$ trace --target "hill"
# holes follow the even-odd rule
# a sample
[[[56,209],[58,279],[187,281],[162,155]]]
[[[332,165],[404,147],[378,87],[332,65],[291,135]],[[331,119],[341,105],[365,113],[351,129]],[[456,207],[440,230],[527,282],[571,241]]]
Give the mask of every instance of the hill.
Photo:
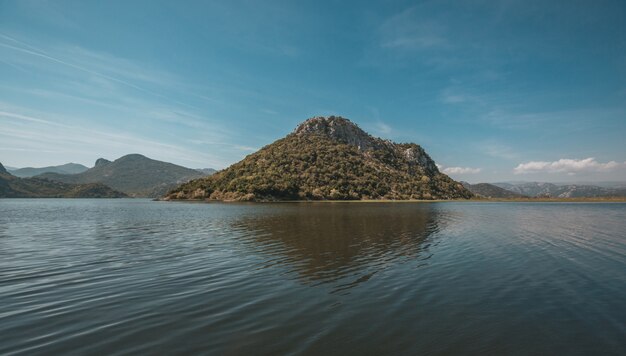
[[[463,186],[473,193],[473,194],[487,198],[503,198],[507,199],[514,198],[522,198],[527,196],[516,193],[488,183],[483,183],[471,184],[466,182],[462,182]]]
[[[93,184],[72,184],[56,182],[45,179],[33,178],[24,178],[16,177],[7,172],[0,163],[0,198],[117,198],[126,197],[126,194],[114,190],[105,185],[97,183]]]
[[[615,188],[590,185],[570,184],[557,184],[541,182],[524,182],[522,183],[493,183],[497,186],[512,192],[532,197],[570,198],[586,198],[609,197],[626,197],[626,188],[615,187]]]
[[[101,183],[132,196],[139,197],[156,197],[161,196],[174,187],[195,178],[203,177],[204,174],[196,170],[187,168],[170,163],[154,160],[139,154],[129,154],[111,162],[102,158],[98,159],[93,168],[81,173],[69,175],[65,174],[46,173],[37,177],[65,183],[83,184],[88,183]]]
[[[241,161],[211,176],[191,181],[171,191],[165,199],[255,200],[260,201],[285,200],[319,200],[418,199],[460,199],[469,198],[473,195],[460,184],[439,171],[435,163],[419,145],[412,143],[397,143],[373,137],[345,118],[331,116],[311,118],[298,126],[294,132],[250,155]]]
[[[57,166],[52,166],[37,168],[30,167],[8,170],[12,175],[23,178],[31,177],[46,173],[73,174],[81,173],[89,169],[81,164],[71,163],[66,164]]]

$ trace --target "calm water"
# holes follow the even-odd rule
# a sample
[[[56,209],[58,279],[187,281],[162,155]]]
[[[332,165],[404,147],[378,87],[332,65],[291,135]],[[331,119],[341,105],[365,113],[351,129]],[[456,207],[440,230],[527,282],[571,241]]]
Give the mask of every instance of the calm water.
[[[155,202],[144,200],[6,200],[0,200],[0,354],[161,354],[201,352],[208,354],[395,354],[550,354],[573,355],[626,354],[626,204],[508,203],[257,204],[204,204]]]

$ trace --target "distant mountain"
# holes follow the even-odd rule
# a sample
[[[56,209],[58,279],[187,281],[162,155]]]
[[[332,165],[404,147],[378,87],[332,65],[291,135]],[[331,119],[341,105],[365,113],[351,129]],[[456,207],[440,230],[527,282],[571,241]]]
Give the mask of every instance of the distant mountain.
[[[523,183],[492,183],[496,186],[520,194],[532,197],[574,198],[610,197],[622,197],[626,196],[626,188],[610,188],[591,185],[565,184],[557,184],[541,182],[525,182]]]
[[[165,199],[266,200],[310,200],[409,199],[463,199],[473,197],[472,193],[460,184],[439,171],[435,163],[419,145],[412,143],[401,144],[372,137],[346,118],[332,116],[311,118],[299,125],[294,132],[248,156],[243,160],[213,175],[184,184],[169,193]]]
[[[488,198],[503,198],[507,199],[516,198],[522,198],[527,196],[511,191],[510,191],[492,184],[486,183],[471,184],[466,182],[461,182],[463,186],[476,195]]]
[[[212,168],[200,168],[195,170],[205,175],[211,175],[217,172],[218,171]]]
[[[22,178],[11,175],[0,163],[0,198],[116,198],[127,197],[126,194],[116,191],[103,184],[96,183],[88,184],[70,184],[51,181],[46,179],[32,178]]]
[[[35,168],[31,167],[24,168],[10,169],[8,170],[12,175],[23,178],[36,176],[45,173],[74,174],[81,173],[89,169],[81,164],[71,163],[66,164],[57,166],[51,166],[39,168]]]
[[[606,188],[613,188],[617,189],[626,188],[626,181],[582,181],[553,182],[549,183],[558,186],[575,186],[594,186]],[[517,186],[525,184],[545,184],[545,182],[523,181],[503,181],[505,182],[492,183],[490,184],[504,185]]]
[[[45,173],[38,177],[66,183],[101,183],[132,196],[139,197],[156,197],[161,196],[171,189],[194,178],[199,178],[206,175],[196,170],[187,168],[170,163],[154,160],[139,154],[131,154],[122,157],[112,162],[102,158],[97,160],[94,167],[82,173],[69,175],[65,174]]]

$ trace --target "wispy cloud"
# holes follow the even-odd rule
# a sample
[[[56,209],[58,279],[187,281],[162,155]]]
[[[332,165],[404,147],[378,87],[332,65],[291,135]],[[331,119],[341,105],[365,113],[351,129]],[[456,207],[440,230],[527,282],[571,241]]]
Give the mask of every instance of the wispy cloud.
[[[478,150],[484,154],[491,157],[505,159],[509,160],[514,159],[518,157],[518,155],[512,148],[507,145],[502,143],[497,140],[486,140],[488,141],[479,142],[477,145]]]
[[[560,159],[556,161],[532,161],[524,163],[521,163],[513,170],[515,174],[546,173],[564,173],[572,175],[577,173],[586,172],[605,172],[620,168],[626,167],[626,162],[620,163],[613,161],[602,163],[597,161],[592,157],[588,158],[582,159]]]
[[[159,87],[165,87],[180,86],[182,81],[176,76],[164,70],[151,69],[144,63],[139,64],[124,58],[89,50],[82,47],[60,43],[48,44],[46,48],[29,43],[4,34],[0,33],[0,47],[13,52],[12,55],[7,55],[3,61],[13,65],[28,66],[37,70],[50,72],[58,75],[59,70],[41,62],[43,60],[71,70],[80,72],[84,75],[91,75],[90,80],[99,80],[100,85],[107,85],[114,84],[121,85],[154,97],[164,101],[197,109],[194,105],[174,99],[159,92]],[[39,60],[31,60],[27,57],[33,58]]]
[[[15,148],[47,152],[53,147],[64,152],[70,152],[72,157],[78,154],[119,155],[138,151],[156,158],[186,164],[217,167],[224,167],[254,148],[237,142],[238,132],[228,129],[225,118],[206,114],[213,110],[197,106],[202,101],[216,101],[204,95],[186,95],[186,93],[207,93],[202,87],[183,80],[175,74],[136,61],[62,42],[41,43],[0,33],[1,64],[22,68],[24,74],[37,79],[42,85],[35,87],[29,86],[28,82],[0,86],[1,91],[12,94],[10,102],[0,102],[3,143],[11,142]],[[188,141],[199,136],[216,144],[200,147],[190,145]],[[9,158],[15,157],[15,150],[4,150]],[[31,126],[25,127],[24,122],[32,122]],[[28,159],[42,159],[34,156]]]
[[[463,167],[440,167],[440,169],[443,168],[443,172],[450,175],[454,175],[473,174],[477,174],[481,172],[482,170],[481,168]]]
[[[384,135],[388,135],[392,133],[392,128],[388,124],[381,122],[377,122],[374,126],[377,132]]]
[[[90,163],[85,159],[103,156],[113,157],[135,152],[145,154],[153,158],[190,165],[207,165],[217,167],[222,167],[228,164],[223,158],[202,152],[192,150],[180,145],[153,140],[124,132],[118,132],[100,127],[87,127],[64,124],[44,117],[0,110],[0,120],[3,128],[0,132],[1,141],[10,149],[0,149],[0,151],[13,151],[18,148],[26,152],[63,152],[81,155],[84,163]]]
[[[401,12],[387,19],[379,28],[380,42],[381,47],[390,49],[413,50],[439,48],[443,48],[450,45],[444,34],[445,30],[443,26],[437,23],[420,18],[418,10],[415,6]]]
[[[375,136],[386,138],[390,138],[395,132],[392,126],[385,122],[378,119],[373,119],[370,121],[365,121],[360,125],[362,129],[371,134]],[[376,117],[379,115],[374,115],[372,116]]]
[[[440,100],[445,103],[450,104],[455,104],[471,102],[476,103],[481,103],[482,101],[480,97],[476,95],[469,94],[458,89],[459,88],[448,87],[443,90],[440,94]]]

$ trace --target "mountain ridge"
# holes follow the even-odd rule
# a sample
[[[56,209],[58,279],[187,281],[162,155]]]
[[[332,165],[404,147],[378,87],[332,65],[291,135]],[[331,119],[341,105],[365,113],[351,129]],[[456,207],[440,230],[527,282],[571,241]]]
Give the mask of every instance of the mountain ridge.
[[[575,184],[559,184],[544,182],[524,182],[520,183],[493,183],[493,185],[507,190],[513,192],[531,197],[573,198],[613,197],[622,197],[626,196],[626,188],[615,187],[617,188],[602,187],[593,185]]]
[[[505,189],[489,183],[481,183],[471,184],[467,182],[462,181],[463,186],[469,190],[476,195],[481,197],[488,198],[500,198],[509,199],[524,198],[528,198],[527,196],[511,191]]]
[[[93,167],[82,173],[69,175],[64,174],[46,173],[36,177],[66,183],[102,183],[131,196],[140,197],[159,197],[174,187],[191,179],[203,177],[204,174],[196,170],[161,161],[151,159],[140,154],[129,154],[112,161],[100,157]]]
[[[73,163],[62,164],[64,165],[41,167],[37,168],[33,167],[28,167],[13,169],[8,170],[8,172],[17,177],[25,178],[32,177],[45,173],[73,174],[81,173],[89,169],[89,168],[81,164]]]
[[[61,183],[39,178],[22,178],[11,175],[0,162],[0,198],[119,198],[128,197],[124,193],[117,191],[101,183],[79,184]]]

